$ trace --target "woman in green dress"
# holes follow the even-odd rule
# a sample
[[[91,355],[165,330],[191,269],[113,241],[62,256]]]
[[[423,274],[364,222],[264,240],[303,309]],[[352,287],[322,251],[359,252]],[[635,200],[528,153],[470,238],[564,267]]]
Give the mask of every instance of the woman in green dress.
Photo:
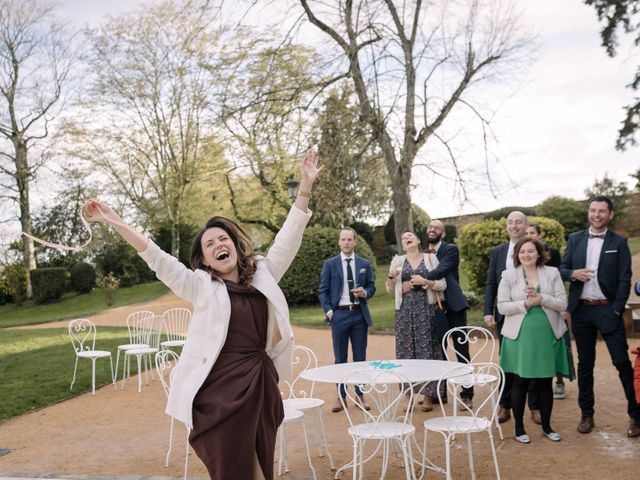
[[[567,327],[560,314],[567,309],[567,301],[564,285],[557,268],[544,265],[544,245],[537,240],[526,238],[519,241],[514,248],[513,263],[514,267],[504,270],[498,290],[498,309],[505,317],[502,332],[503,337],[500,364],[504,371],[514,373],[514,379],[511,394],[515,425],[515,439],[522,443],[530,443],[531,439],[524,429],[523,418],[527,391],[531,380],[536,380],[543,435],[553,441],[560,441],[560,435],[552,430],[550,423],[553,401],[552,380],[557,374],[570,375],[563,336]]]

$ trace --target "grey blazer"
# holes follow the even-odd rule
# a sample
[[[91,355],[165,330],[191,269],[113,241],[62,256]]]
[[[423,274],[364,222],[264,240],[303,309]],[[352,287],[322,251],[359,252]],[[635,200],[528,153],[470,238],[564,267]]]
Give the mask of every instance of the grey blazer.
[[[523,319],[527,312],[525,305],[526,295],[525,291],[526,287],[522,266],[513,269],[504,271],[498,288],[497,309],[505,318],[501,334],[505,337],[514,340],[518,338]],[[543,266],[538,268],[538,275],[542,300],[542,307],[548,319],[555,336],[558,340],[568,330],[560,314],[567,309],[567,300],[564,285],[558,269],[554,267]]]

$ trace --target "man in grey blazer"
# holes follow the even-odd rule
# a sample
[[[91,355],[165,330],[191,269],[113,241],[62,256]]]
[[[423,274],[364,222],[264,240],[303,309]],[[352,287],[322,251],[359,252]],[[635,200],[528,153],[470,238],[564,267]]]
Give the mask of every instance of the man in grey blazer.
[[[622,315],[631,288],[631,257],[627,239],[606,228],[614,215],[612,200],[602,196],[591,198],[588,209],[589,229],[570,234],[560,268],[563,279],[570,282],[568,310],[571,314],[573,331],[578,354],[578,372],[579,404],[582,416],[577,428],[580,433],[590,433],[594,427],[594,396],[593,389],[597,334],[601,334],[606,344],[613,364],[616,368],[628,402],[627,411],[631,421],[626,435],[631,438],[640,437],[640,406],[636,402],[633,382],[634,373],[628,354],[628,347]]]

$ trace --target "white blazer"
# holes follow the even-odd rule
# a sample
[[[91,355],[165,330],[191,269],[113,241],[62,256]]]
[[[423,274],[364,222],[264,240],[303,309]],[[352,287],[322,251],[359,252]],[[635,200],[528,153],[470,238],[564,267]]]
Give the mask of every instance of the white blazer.
[[[213,281],[209,273],[200,269],[193,271],[187,268],[174,257],[162,251],[157,245],[150,241],[147,249],[138,253],[155,272],[158,278],[177,295],[191,302],[194,309],[185,344],[174,372],[166,409],[166,413],[193,428],[192,407],[194,398],[210,372],[226,340],[231,311],[229,295],[223,281]],[[267,255],[258,259],[256,271],[251,284],[266,297],[268,308],[268,323],[266,352],[273,361],[281,381],[291,378],[293,336],[286,299],[278,284],[293,260],[300,246],[304,230],[311,216],[311,212],[305,213],[294,205]]]
[[[401,275],[397,275],[394,280],[394,288],[392,289],[385,285],[388,293],[395,295],[395,309],[399,311],[402,301],[402,284]],[[443,292],[446,288],[446,280],[443,278],[435,280],[435,287],[427,289],[427,295],[428,303],[432,304],[436,303],[434,291],[438,291]],[[439,262],[436,255],[432,253],[423,253],[423,260],[428,271],[434,270],[439,264]],[[390,266],[390,273],[396,268],[402,268],[406,259],[406,255],[401,255],[396,257]],[[441,301],[444,301],[444,296],[441,292],[440,297]]]
[[[503,336],[513,340],[518,338],[523,319],[527,312],[525,305],[526,295],[525,291],[526,287],[522,265],[516,268],[504,271],[498,288],[497,309],[505,318],[501,332]],[[567,330],[566,324],[559,314],[567,309],[567,299],[563,281],[557,268],[546,266],[542,266],[537,268],[542,300],[541,305],[548,319],[555,336],[558,340]]]

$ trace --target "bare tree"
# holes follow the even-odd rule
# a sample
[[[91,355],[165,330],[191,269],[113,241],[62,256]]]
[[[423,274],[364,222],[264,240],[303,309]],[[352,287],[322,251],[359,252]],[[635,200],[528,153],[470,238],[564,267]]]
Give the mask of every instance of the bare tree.
[[[90,91],[82,106],[84,114],[81,122],[75,122],[74,128],[81,145],[74,153],[104,171],[116,189],[151,220],[168,220],[171,227],[171,253],[177,257],[180,247],[179,225],[184,218],[186,203],[198,182],[210,180],[220,167],[221,155],[213,131],[212,100],[216,91],[205,64],[219,66],[222,32],[216,24],[217,12],[205,2],[187,1],[177,2],[167,0],[111,20],[98,30],[88,33],[93,50],[89,63],[93,74]]]
[[[0,109],[0,171],[3,189],[2,198],[17,202],[22,232],[31,233],[32,225],[30,206],[30,185],[39,169],[47,158],[38,147],[38,142],[49,137],[52,122],[59,114],[63,105],[65,87],[69,84],[70,74],[78,56],[73,42],[62,25],[55,22],[50,5],[41,0],[0,0],[0,102],[4,103]],[[29,270],[36,268],[33,241],[26,237],[22,238],[24,263],[27,274],[27,296],[32,296]]]
[[[415,160],[429,139],[440,142],[450,157],[451,176],[464,191],[464,173],[457,163],[449,138],[441,133],[442,126],[455,108],[466,107],[476,116],[486,133],[489,121],[466,95],[471,86],[497,72],[503,72],[515,62],[527,58],[533,37],[525,33],[510,2],[498,0],[472,0],[468,2],[457,2],[444,0],[395,2],[391,0],[337,0],[326,2],[299,1],[309,22],[323,32],[338,52],[338,59],[346,68],[354,86],[363,121],[367,123],[384,157],[391,184],[395,218],[395,232],[398,243],[403,232],[412,229],[410,184]]]

